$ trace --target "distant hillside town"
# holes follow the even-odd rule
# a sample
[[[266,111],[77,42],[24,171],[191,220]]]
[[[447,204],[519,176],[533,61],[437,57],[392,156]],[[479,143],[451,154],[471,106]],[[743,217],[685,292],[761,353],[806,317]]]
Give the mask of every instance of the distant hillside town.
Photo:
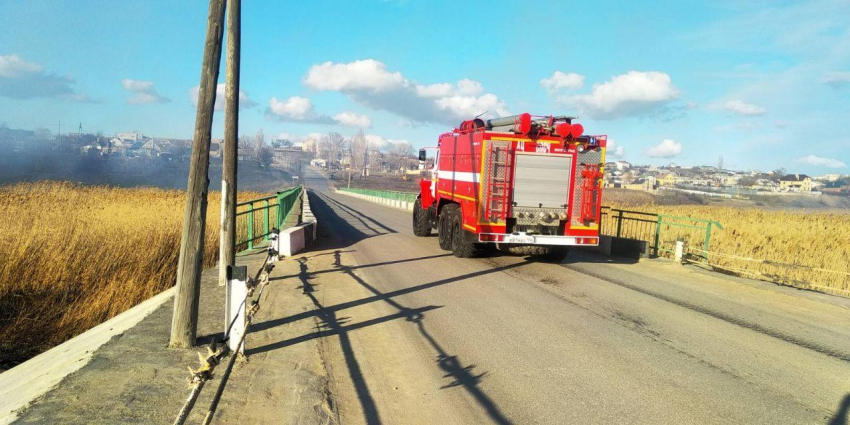
[[[700,166],[686,167],[670,164],[666,166],[644,165],[635,165],[623,160],[605,163],[605,186],[653,192],[663,190],[673,190],[710,196],[727,197],[744,197],[748,195],[781,194],[805,194],[817,196],[823,194],[850,194],[850,175],[828,174],[817,176],[789,172],[783,168],[765,172],[756,170],[750,171],[738,171],[722,168],[722,158],[717,166]]]
[[[724,168],[721,157],[716,166],[634,165],[624,160],[604,163],[604,186],[654,192],[667,190],[727,198],[769,194],[850,195],[850,175],[832,174],[813,176],[780,169],[769,171],[737,171]],[[278,137],[267,139],[261,130],[256,135],[239,137],[239,161],[255,161],[261,167],[274,166],[297,175],[303,163],[308,162],[330,170],[351,170],[364,176],[376,172],[389,172],[415,175],[421,173],[423,167],[415,156],[413,147],[408,141],[388,141],[359,133],[349,137],[333,132],[310,137],[300,142]],[[43,156],[49,153],[92,159],[117,159],[133,162],[187,162],[191,154],[192,139],[149,137],[138,131],[119,132],[111,136],[78,132],[54,134],[45,129],[29,131],[0,126],[0,150],[7,161],[28,153]],[[220,158],[222,139],[212,139],[210,155],[214,160]]]

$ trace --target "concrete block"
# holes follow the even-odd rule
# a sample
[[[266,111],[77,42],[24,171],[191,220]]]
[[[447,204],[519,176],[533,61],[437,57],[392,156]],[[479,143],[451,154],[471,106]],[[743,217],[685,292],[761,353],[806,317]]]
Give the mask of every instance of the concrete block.
[[[281,232],[279,236],[280,249],[278,254],[289,257],[313,245],[316,233],[315,232],[316,222],[308,222],[287,229]]]

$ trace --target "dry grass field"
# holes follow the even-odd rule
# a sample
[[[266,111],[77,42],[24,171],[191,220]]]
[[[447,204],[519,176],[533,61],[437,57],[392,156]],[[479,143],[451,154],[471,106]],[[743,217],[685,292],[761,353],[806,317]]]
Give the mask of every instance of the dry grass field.
[[[150,188],[129,189],[55,182],[37,182],[1,186],[0,191],[0,265],[0,371],[53,346],[104,321],[173,285],[177,266],[185,192]],[[209,198],[204,264],[211,267],[217,260],[219,193],[211,191]],[[259,198],[263,193],[239,193],[240,200]]]
[[[617,208],[661,214],[715,220],[722,224],[723,229],[712,229],[709,253],[703,252],[704,231],[664,227],[660,246],[671,249],[679,235],[689,242],[689,251],[694,257],[707,256],[710,265],[716,269],[748,277],[767,280],[793,286],[850,296],[850,210],[826,209],[801,210],[787,209],[767,209],[751,206],[735,207],[714,203],[707,205],[662,205],[646,200],[649,194],[639,193],[634,194],[616,195],[606,199],[605,204]]]

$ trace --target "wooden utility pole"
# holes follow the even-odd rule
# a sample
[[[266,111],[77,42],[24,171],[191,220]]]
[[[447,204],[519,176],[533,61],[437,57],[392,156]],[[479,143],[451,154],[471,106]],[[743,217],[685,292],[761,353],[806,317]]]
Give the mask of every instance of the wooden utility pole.
[[[227,267],[235,265],[237,176],[238,158],[238,130],[239,108],[240,74],[241,0],[227,0],[227,43],[226,66],[225,113],[225,130],[223,151],[221,212],[219,276],[219,285],[224,286],[227,281]]]
[[[197,107],[195,128],[187,191],[187,200],[184,215],[170,341],[170,348],[191,348],[196,342],[198,310],[206,221],[209,157],[211,130],[220,65],[225,7],[225,0],[210,0],[208,21]]]

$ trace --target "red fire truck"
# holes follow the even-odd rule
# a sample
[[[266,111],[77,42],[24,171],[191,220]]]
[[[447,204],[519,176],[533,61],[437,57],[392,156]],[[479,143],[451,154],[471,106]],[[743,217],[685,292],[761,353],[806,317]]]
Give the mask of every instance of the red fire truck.
[[[486,120],[478,118],[463,122],[460,127],[439,137],[430,178],[420,180],[420,193],[415,202],[413,214],[413,233],[418,236],[428,236],[436,228],[440,247],[462,258],[475,256],[481,248],[494,245],[501,250],[515,254],[563,257],[570,246],[593,246],[598,244],[601,205],[602,176],[607,136],[585,136],[582,125],[573,122],[574,118],[565,116],[535,116],[525,114]],[[426,161],[426,149],[419,151],[420,161]]]

